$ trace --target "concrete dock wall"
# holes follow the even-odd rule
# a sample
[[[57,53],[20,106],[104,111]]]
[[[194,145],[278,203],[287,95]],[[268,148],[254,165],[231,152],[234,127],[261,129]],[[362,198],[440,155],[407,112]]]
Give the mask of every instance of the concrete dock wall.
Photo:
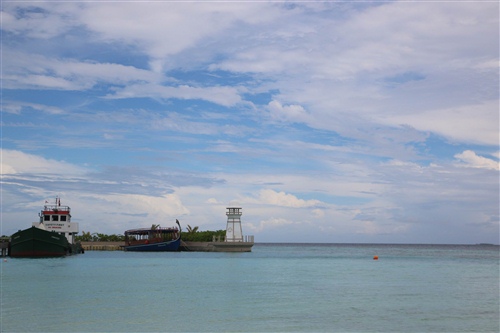
[[[202,252],[250,252],[254,244],[253,242],[187,242],[181,241],[181,246],[179,250],[183,251]],[[82,248],[86,251],[119,251],[123,250],[124,242],[81,242]]]
[[[81,242],[82,248],[86,251],[114,251],[123,250],[122,246],[124,245],[124,242]]]
[[[182,241],[180,249],[183,251],[204,252],[250,252],[255,242],[186,242]]]

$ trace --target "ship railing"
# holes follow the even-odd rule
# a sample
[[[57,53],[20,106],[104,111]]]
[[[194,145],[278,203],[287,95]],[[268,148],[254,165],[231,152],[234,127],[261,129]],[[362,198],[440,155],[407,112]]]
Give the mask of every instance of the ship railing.
[[[70,207],[68,206],[63,206],[52,204],[54,205],[44,205],[44,211],[70,211]]]

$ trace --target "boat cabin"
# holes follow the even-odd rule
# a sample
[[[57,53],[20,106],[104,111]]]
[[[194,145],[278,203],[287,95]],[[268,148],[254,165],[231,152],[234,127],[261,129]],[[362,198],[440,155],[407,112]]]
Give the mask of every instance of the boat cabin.
[[[125,231],[125,245],[132,245],[151,244],[170,241],[175,240],[179,237],[179,230],[175,227],[165,227],[163,228],[158,226],[154,228],[147,228],[133,229]]]
[[[61,206],[60,199],[56,198],[56,204],[51,205],[47,203],[39,214],[40,219],[39,222],[33,222],[32,224],[33,226],[41,229],[58,233],[65,236],[70,244],[75,244],[75,237],[79,231],[79,227],[78,223],[72,223],[71,221],[70,206]]]

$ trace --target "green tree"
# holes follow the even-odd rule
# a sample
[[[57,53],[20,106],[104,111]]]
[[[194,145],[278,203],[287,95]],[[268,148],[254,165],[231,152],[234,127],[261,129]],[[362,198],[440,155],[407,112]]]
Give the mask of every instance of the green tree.
[[[199,227],[197,226],[196,225],[193,229],[188,223],[187,228],[188,235],[189,234],[195,234],[197,231]]]
[[[74,238],[78,241],[83,241],[87,242],[92,240],[92,236],[90,232],[88,232],[82,231],[82,235],[81,236],[77,236]]]

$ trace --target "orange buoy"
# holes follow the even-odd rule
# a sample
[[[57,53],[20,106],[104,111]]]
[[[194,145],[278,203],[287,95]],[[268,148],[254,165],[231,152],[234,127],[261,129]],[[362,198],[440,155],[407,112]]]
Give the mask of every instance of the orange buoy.
[[[378,256],[376,254],[373,258],[373,260],[378,260]]]

